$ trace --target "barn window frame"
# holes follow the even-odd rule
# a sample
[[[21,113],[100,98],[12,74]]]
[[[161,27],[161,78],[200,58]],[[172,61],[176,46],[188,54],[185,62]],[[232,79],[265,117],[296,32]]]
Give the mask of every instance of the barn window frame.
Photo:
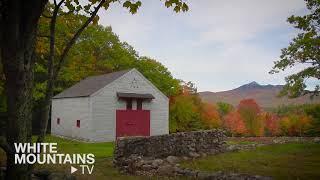
[[[76,120],[76,127],[80,128],[80,120]]]

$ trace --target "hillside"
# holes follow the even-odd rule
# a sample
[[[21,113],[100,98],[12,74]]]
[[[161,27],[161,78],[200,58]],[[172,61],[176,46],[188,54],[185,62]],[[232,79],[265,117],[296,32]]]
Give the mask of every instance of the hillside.
[[[277,96],[282,87],[281,85],[261,85],[255,82],[250,83],[246,84],[234,89],[228,91],[214,92],[204,91],[206,92],[199,92],[201,98],[206,102],[214,103],[219,102],[226,102],[231,104],[235,106],[243,99],[247,98],[251,98],[255,99],[260,106],[264,108],[269,108],[276,107],[282,105],[296,104],[315,103],[320,103],[320,97],[315,97],[312,101],[309,96],[305,96],[293,99],[288,99],[287,97],[283,97],[279,98]]]

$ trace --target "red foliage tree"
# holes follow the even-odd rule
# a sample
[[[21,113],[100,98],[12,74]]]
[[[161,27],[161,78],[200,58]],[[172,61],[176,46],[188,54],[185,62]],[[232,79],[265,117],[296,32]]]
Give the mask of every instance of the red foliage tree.
[[[258,116],[261,111],[261,109],[254,99],[244,99],[242,100],[241,100],[238,106],[237,110],[240,114],[246,125],[249,135],[258,136],[264,135],[263,134],[263,124],[264,126],[262,119]]]
[[[258,105],[254,99],[244,99],[242,100],[241,100],[238,106],[238,111],[242,111],[249,110],[254,113],[257,114],[261,112],[261,109],[259,105]]]
[[[267,136],[275,136],[280,134],[279,123],[280,119],[277,115],[270,113],[263,113],[261,114],[261,118],[262,118],[264,122],[265,132]]]
[[[234,111],[227,114],[224,119],[224,126],[232,133],[232,137],[234,135],[242,135],[246,133],[247,132],[244,121],[243,120],[239,112],[235,111]]]

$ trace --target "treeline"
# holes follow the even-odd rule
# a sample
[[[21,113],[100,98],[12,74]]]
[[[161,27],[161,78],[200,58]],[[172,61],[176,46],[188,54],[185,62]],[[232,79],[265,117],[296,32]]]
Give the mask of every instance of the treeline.
[[[220,128],[225,129],[230,136],[320,136],[320,104],[295,105],[278,107],[270,111],[263,111],[254,99],[242,99],[236,108],[227,103],[219,102],[216,104],[203,103],[196,93],[192,94],[188,93],[184,93],[174,98],[172,102],[174,102],[170,108],[170,132],[187,131],[203,129]]]
[[[269,112],[263,111],[254,99],[243,99],[239,104],[236,109],[228,114],[223,118],[224,120],[225,128],[229,131],[231,135],[252,136],[320,136],[320,113],[319,115],[320,106],[319,104],[309,105],[291,106],[284,106],[276,108],[274,111]]]

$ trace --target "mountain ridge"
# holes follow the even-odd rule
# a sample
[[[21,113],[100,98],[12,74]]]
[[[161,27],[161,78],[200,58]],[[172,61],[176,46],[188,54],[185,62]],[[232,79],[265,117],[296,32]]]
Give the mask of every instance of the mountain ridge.
[[[310,95],[306,95],[298,98],[290,99],[286,97],[278,97],[279,93],[283,87],[283,85],[270,85],[272,84],[262,85],[254,81],[243,85],[231,90],[217,92],[213,92],[209,91],[199,92],[200,97],[203,101],[211,103],[224,102],[232,104],[233,106],[237,106],[242,99],[246,99],[251,98],[255,99],[260,106],[264,108],[272,108],[277,107],[283,105],[297,104],[301,104],[320,103],[320,97],[315,97],[314,99],[310,99]]]
[[[265,85],[261,85],[255,81],[253,81],[247,84],[243,84],[245,85],[239,86],[239,87],[234,89],[234,90],[237,89],[242,89],[240,90],[244,89],[259,88],[264,88],[262,89],[267,88],[279,88],[281,87],[282,89],[283,85],[273,85],[269,84]]]

